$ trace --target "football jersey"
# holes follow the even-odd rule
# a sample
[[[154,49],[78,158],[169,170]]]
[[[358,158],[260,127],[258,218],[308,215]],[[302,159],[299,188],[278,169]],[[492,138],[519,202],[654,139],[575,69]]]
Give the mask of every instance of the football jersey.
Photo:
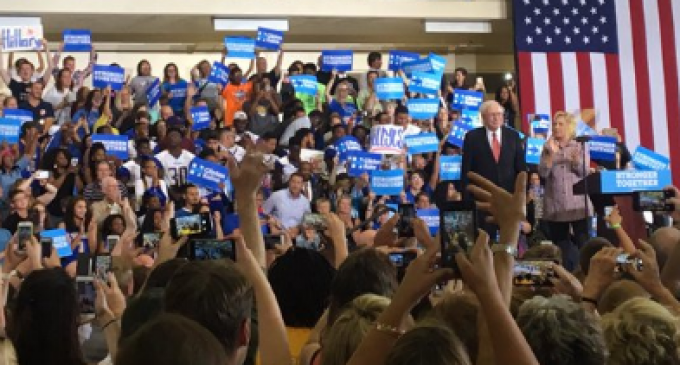
[[[184,149],[178,158],[173,157],[167,150],[159,153],[155,156],[160,162],[163,165],[165,180],[168,187],[178,187],[186,184],[189,164],[196,157],[191,153],[185,150]]]

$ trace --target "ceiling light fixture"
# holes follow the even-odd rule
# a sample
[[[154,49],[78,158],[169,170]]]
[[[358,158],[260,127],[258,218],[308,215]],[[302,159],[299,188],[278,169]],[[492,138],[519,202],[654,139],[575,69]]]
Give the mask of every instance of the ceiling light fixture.
[[[289,31],[289,22],[285,19],[237,19],[215,18],[213,20],[214,29],[217,31],[256,31],[260,27],[283,31]]]
[[[435,21],[425,20],[425,32],[428,33],[492,33],[492,27],[490,22],[475,22],[441,21]]]

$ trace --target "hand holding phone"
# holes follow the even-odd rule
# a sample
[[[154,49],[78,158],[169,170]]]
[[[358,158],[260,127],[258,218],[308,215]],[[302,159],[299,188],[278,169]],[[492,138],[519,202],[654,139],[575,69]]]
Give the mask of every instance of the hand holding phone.
[[[413,221],[416,217],[416,210],[414,204],[400,204],[398,208],[398,212],[400,219],[397,225],[398,233],[398,237],[414,237]]]
[[[33,223],[28,221],[24,221],[18,223],[16,235],[17,237],[17,251],[25,251],[27,242],[30,240],[33,235]]]
[[[675,205],[667,200],[675,198],[675,190],[661,190],[659,191],[647,191],[635,192],[634,195],[633,206],[635,211],[661,211],[670,212],[675,210]]]

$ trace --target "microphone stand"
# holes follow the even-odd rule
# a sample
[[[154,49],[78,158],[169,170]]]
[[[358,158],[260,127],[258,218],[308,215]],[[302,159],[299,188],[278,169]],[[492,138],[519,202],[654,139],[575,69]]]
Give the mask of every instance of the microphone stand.
[[[582,144],[582,168],[584,187],[584,204],[585,219],[588,224],[588,236],[589,238],[593,237],[592,226],[592,222],[589,221],[589,217],[588,194],[588,181],[587,176],[586,155],[586,144],[591,140],[591,136],[581,136],[574,139],[578,142]]]

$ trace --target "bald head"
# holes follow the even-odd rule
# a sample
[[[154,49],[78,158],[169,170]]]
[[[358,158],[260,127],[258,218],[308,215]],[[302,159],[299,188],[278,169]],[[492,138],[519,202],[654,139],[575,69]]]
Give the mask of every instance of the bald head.
[[[101,183],[102,191],[107,199],[114,202],[120,200],[120,191],[118,187],[118,182],[115,178],[111,177],[105,177]]]
[[[649,242],[653,247],[656,252],[657,260],[660,269],[663,269],[666,262],[672,251],[679,242],[680,244],[680,230],[673,227],[662,227],[653,232],[650,238]]]

